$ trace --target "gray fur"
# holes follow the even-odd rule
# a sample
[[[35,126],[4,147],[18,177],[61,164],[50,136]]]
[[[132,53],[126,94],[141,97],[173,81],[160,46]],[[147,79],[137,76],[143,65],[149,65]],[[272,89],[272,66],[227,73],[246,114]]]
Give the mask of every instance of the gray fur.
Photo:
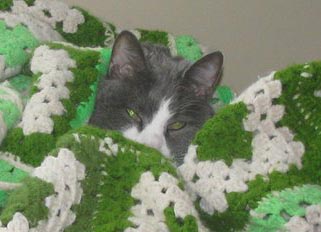
[[[213,116],[214,112],[208,101],[211,94],[220,74],[222,63],[222,55],[218,53],[212,57],[206,58],[213,63],[207,64],[208,61],[195,65],[179,57],[172,57],[168,48],[158,45],[153,45],[146,43],[139,45],[133,35],[128,32],[123,32],[116,41],[113,50],[109,73],[100,83],[94,112],[89,122],[92,124],[102,128],[122,131],[135,125],[141,131],[152,119],[160,104],[163,99],[172,98],[172,102],[169,107],[173,115],[168,122],[168,124],[177,121],[185,122],[186,126],[179,130],[163,130],[167,145],[170,150],[173,157],[178,164],[182,163],[184,155],[195,134],[209,117]],[[142,122],[140,125],[133,121],[126,112],[127,107],[133,109],[140,115]],[[217,59],[221,59],[218,64],[212,65]],[[198,74],[209,78],[205,81]]]

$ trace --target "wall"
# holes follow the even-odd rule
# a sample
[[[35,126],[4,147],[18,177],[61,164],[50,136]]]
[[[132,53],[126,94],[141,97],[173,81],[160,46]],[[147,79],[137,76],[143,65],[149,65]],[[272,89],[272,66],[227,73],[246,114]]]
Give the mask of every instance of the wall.
[[[72,5],[77,5],[83,7],[102,19],[113,23],[117,26],[126,29],[138,28],[155,29],[160,29],[177,34],[189,34],[195,36],[199,41],[213,50],[220,50],[224,53],[225,59],[223,83],[228,85],[238,92],[244,89],[260,75],[264,75],[270,71],[279,69],[291,64],[321,59],[321,0],[315,0],[206,0],[127,0],[62,0]]]

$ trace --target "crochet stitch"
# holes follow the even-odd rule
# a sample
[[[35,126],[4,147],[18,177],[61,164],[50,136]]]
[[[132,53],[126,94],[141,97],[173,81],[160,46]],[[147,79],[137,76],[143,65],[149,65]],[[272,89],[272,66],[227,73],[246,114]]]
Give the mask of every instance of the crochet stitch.
[[[31,56],[27,52],[36,47],[38,43],[37,39],[24,27],[20,25],[16,26],[12,29],[8,28],[4,21],[0,20],[0,80],[8,78],[17,74],[21,71],[22,67],[28,60],[28,56]]]
[[[39,81],[36,86],[40,91],[32,96],[25,108],[21,122],[19,126],[22,127],[24,135],[29,135],[35,132],[46,133],[50,134],[53,130],[53,122],[50,117],[53,115],[62,115],[65,110],[60,100],[69,98],[69,91],[65,86],[66,82],[72,82],[74,78],[72,72],[68,69],[76,67],[75,61],[71,60],[68,55],[68,53],[63,50],[50,50],[48,46],[41,46],[36,49],[32,60],[31,61],[31,71],[35,74],[40,72]]]
[[[227,87],[219,86],[212,100],[216,113],[196,135],[180,167],[174,167],[170,159],[151,148],[124,138],[121,133],[85,126],[94,108],[99,80],[106,75],[115,37],[123,30],[110,23],[102,21],[82,9],[54,0],[5,0],[0,2],[0,96],[0,231],[12,232],[93,231],[141,231],[187,232],[208,231],[305,231],[320,230],[321,218],[321,158],[320,154],[321,142],[321,61],[292,66],[259,79],[232,102],[235,94]],[[158,30],[132,29],[138,40],[168,46],[172,54],[194,61],[206,54],[205,49],[191,36],[178,36]]]
[[[313,232],[314,226],[318,227],[321,220],[320,216],[321,210],[321,190],[320,186],[310,185],[305,185],[301,187],[296,187],[293,189],[286,189],[280,192],[275,192],[262,199],[258,206],[255,210],[251,210],[250,215],[251,213],[250,225],[248,226],[248,230],[253,231],[273,231],[285,228],[292,231],[300,227]]]

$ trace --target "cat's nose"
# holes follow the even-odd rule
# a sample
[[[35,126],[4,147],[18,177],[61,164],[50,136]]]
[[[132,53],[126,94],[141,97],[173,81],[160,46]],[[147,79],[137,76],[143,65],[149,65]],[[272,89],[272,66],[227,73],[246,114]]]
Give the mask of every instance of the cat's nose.
[[[146,145],[150,146],[159,150],[162,146],[162,136],[155,134],[157,135],[149,136],[148,138],[145,142]]]

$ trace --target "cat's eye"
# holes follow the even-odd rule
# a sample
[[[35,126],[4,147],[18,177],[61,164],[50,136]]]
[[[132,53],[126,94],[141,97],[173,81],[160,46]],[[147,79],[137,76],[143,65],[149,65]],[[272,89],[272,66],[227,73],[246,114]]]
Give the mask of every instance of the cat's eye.
[[[177,122],[172,123],[168,125],[167,129],[170,130],[179,130],[185,127],[186,123],[184,122],[177,121]]]
[[[128,108],[127,111],[126,109],[128,116],[129,114],[129,117],[136,121],[136,122],[141,123],[141,119],[139,115],[133,110]]]

